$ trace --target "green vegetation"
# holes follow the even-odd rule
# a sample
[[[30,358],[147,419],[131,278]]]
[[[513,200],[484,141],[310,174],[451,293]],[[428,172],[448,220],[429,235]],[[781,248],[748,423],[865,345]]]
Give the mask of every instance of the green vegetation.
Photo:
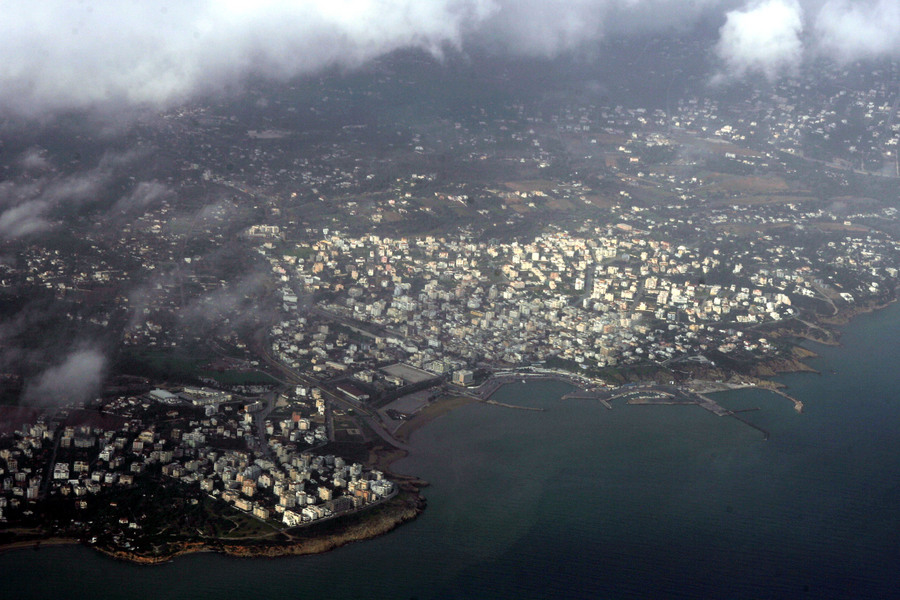
[[[612,385],[619,385],[632,382],[654,380],[672,380],[672,374],[670,370],[662,366],[650,363],[631,365],[620,367],[600,367],[596,365],[580,364],[574,361],[556,357],[550,357],[545,361],[545,365],[550,368],[558,369],[593,377],[599,378]]]
[[[337,441],[328,443],[318,451],[325,454],[334,454],[342,457],[349,461],[353,462],[366,463],[368,459],[373,446],[372,442],[346,441]],[[371,435],[376,435],[373,431]]]
[[[259,371],[211,371],[207,370],[198,372],[199,376],[212,379],[223,385],[277,385],[278,381],[266,373]]]
[[[169,381],[184,381],[197,382],[198,378],[204,374],[203,366],[215,357],[209,353],[205,353],[196,349],[145,349],[126,349],[119,357],[115,365],[115,370],[122,373],[147,377],[153,379]]]
[[[0,391],[0,405],[17,406],[19,403],[21,388],[2,388]]]
[[[234,524],[230,529],[221,533],[218,537],[229,540],[238,540],[250,538],[254,538],[272,533],[274,525],[237,510],[221,502],[208,501],[214,511],[218,511],[218,516]]]

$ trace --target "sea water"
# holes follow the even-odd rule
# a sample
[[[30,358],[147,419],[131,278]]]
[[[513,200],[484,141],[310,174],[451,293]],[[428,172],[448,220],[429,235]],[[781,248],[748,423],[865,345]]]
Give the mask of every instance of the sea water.
[[[497,401],[544,409],[541,413],[473,403],[440,418],[412,435],[413,454],[393,468],[427,479],[428,508],[421,517],[378,539],[353,544],[324,555],[270,559],[239,559],[210,554],[184,556],[164,565],[147,567],[118,562],[79,546],[10,552],[0,557],[0,592],[4,597],[191,598],[253,597],[282,598],[882,598],[896,596],[896,569],[900,562],[900,357],[895,345],[900,333],[900,307],[894,306],[875,314],[861,316],[845,331],[841,347],[808,346],[822,355],[810,362],[822,375],[796,374],[779,378],[806,407],[799,415],[787,399],[757,389],[715,395],[718,402],[732,409],[760,409],[740,416],[768,432],[769,436],[733,418],[716,416],[696,406],[636,406],[614,401],[612,411],[591,400],[561,400],[569,387],[554,382],[515,384],[499,390]]]

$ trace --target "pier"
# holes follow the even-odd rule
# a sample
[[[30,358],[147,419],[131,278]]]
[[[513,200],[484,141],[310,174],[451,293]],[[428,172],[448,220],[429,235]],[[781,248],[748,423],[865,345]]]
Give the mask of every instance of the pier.
[[[791,396],[786,393],[776,389],[767,388],[772,392],[781,396],[789,400],[794,403],[794,408],[798,413],[802,413],[803,409],[803,402]]]
[[[759,389],[769,391],[790,400],[794,404],[794,408],[798,413],[802,413],[804,407],[803,402],[776,388],[769,385],[762,385],[754,383],[741,383],[739,384],[693,380],[690,385],[693,393],[697,394],[740,389]]]
[[[599,401],[603,406],[609,410],[613,408],[610,402],[602,396],[608,394],[607,392],[583,390],[568,393],[562,397],[563,400],[576,399],[586,399]]]
[[[493,400],[491,398],[499,389],[505,385],[517,382],[525,378],[517,376],[501,376],[499,377],[493,377],[476,388],[466,389],[455,385],[458,393],[463,396],[469,397],[483,403],[506,408],[539,412],[545,411],[545,408],[535,407],[528,407],[510,404]],[[548,379],[548,377],[535,377],[533,376],[528,379]]]
[[[698,405],[701,404],[695,401],[683,400],[662,399],[650,398],[630,398],[626,403],[630,405]]]
[[[545,409],[540,407],[529,407],[509,404],[492,400],[485,400],[484,403],[511,409],[532,411],[541,412],[545,411]]]
[[[482,400],[487,400],[498,390],[503,386],[514,381],[512,378],[492,378],[473,390],[473,395]]]
[[[769,432],[766,430],[742,418],[733,412],[729,415],[756,430],[760,431],[763,435],[765,440],[769,440]]]
[[[723,407],[707,396],[699,393],[694,393],[695,396],[701,400],[698,403],[701,407],[719,416],[733,416],[733,412]]]

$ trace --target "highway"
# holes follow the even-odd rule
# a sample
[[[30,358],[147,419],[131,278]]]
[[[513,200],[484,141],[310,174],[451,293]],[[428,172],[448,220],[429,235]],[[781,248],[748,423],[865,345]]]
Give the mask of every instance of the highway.
[[[265,428],[265,421],[274,409],[278,392],[275,391],[264,394],[259,400],[265,403],[265,408],[254,415],[255,425],[256,425],[258,441],[261,453],[267,458],[271,458],[271,451],[267,442],[267,434]]]

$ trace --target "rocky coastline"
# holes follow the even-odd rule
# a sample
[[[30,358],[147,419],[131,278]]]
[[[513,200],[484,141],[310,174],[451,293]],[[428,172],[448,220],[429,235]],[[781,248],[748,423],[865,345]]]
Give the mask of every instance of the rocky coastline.
[[[99,551],[113,558],[138,564],[151,565],[167,562],[182,555],[204,552],[216,552],[235,557],[249,558],[295,556],[324,553],[354,542],[370,539],[383,535],[416,518],[425,510],[426,501],[419,491],[429,484],[421,479],[393,475],[400,485],[400,492],[393,498],[374,508],[375,514],[358,513],[359,518],[343,526],[338,519],[334,521],[334,525],[328,533],[307,535],[304,526],[283,532],[287,539],[274,541],[259,539],[247,540],[246,544],[219,540],[186,541],[173,546],[167,551],[158,555],[145,554],[119,549],[93,546]]]

